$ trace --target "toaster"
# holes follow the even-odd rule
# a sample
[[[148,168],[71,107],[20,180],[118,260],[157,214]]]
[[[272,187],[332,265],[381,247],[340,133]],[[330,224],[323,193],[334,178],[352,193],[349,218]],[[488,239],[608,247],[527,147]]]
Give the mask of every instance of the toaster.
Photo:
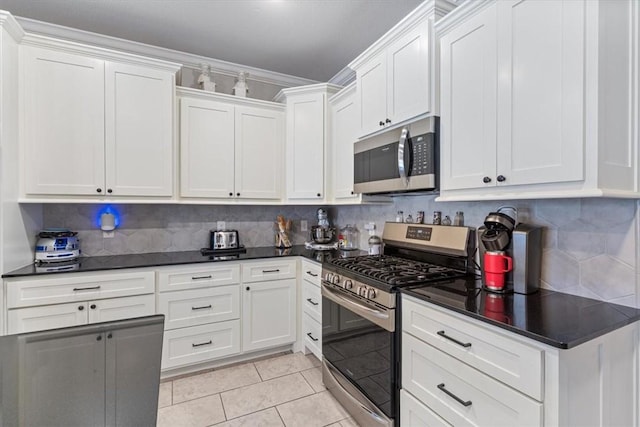
[[[210,230],[210,248],[213,250],[231,249],[235,249],[240,247],[239,242],[238,230]]]
[[[75,260],[79,257],[80,252],[78,239],[76,238],[77,233],[66,229],[45,229],[38,234],[38,238],[35,249],[35,259],[36,263],[40,263],[44,262],[48,263]]]

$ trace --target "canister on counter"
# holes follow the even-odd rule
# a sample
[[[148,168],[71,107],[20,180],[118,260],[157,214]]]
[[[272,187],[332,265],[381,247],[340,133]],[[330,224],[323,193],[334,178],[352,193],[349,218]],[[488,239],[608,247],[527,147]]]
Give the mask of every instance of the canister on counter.
[[[433,220],[432,224],[435,225],[441,225],[442,214],[441,211],[434,211],[433,216]]]
[[[425,223],[424,222],[424,211],[418,211],[416,219],[416,223],[421,224]]]
[[[368,242],[369,249],[368,251],[369,255],[377,255],[381,254],[382,240],[379,236],[373,235],[369,237]]]

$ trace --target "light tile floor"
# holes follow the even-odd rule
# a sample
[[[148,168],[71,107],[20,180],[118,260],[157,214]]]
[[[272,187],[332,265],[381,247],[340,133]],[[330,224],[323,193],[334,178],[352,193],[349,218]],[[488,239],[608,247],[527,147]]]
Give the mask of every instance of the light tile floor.
[[[312,355],[305,356],[301,353],[288,353],[269,358],[199,373],[162,382],[160,386],[158,418],[158,427],[202,427],[215,425],[221,427],[257,426],[316,427],[328,426],[335,427],[358,427],[342,407],[329,393],[322,384],[320,362]]]

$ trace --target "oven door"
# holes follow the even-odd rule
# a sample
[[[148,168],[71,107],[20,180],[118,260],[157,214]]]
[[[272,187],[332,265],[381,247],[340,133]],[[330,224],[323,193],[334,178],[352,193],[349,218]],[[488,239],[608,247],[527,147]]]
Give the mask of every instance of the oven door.
[[[323,379],[325,386],[362,426],[392,426],[397,410],[396,373],[395,310],[369,305],[337,287],[323,281],[322,288],[322,327]]]

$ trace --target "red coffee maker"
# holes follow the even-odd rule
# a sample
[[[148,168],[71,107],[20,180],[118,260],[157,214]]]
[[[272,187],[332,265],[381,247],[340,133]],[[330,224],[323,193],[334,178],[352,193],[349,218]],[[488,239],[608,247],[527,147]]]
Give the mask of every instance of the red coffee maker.
[[[542,228],[540,227],[521,223],[517,223],[517,210],[509,206],[504,206],[488,214],[484,221],[484,226],[478,227],[478,238],[479,260],[481,266],[483,287],[490,291],[500,293],[516,292],[522,294],[534,293],[539,289],[541,269],[542,247]],[[511,211],[512,216],[506,214],[505,211]]]

